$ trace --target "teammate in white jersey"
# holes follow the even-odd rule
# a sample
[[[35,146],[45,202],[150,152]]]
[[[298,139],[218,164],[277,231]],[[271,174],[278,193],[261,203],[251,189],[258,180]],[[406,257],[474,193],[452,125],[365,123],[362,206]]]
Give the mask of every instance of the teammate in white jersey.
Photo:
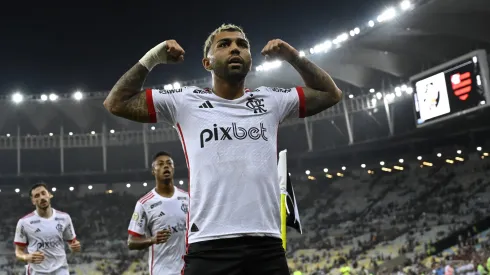
[[[31,275],[69,275],[68,267],[65,250],[65,242],[68,242],[71,252],[80,252],[81,246],[76,236],[70,215],[52,208],[50,203],[53,196],[48,190],[47,186],[44,183],[34,184],[30,191],[30,196],[33,204],[37,209],[33,212],[29,213],[18,221],[14,241],[16,247],[15,254],[17,259],[27,263],[26,268],[26,274]]]
[[[269,60],[279,59],[288,62],[298,72],[305,82],[304,87],[282,88],[260,87],[251,92],[245,89],[244,82],[252,63],[249,42],[242,29],[234,25],[223,25],[214,31],[205,42],[203,64],[204,68],[212,74],[213,88],[208,91],[197,87],[187,87],[171,90],[149,89],[145,91],[140,90],[148,73],[158,64],[178,63],[183,61],[185,52],[175,40],[166,40],[153,48],[117,82],[104,102],[104,106],[114,115],[140,122],[164,122],[172,125],[178,130],[189,170],[189,213],[188,250],[185,259],[184,275],[204,275],[265,274],[270,275],[289,274],[285,254],[280,237],[280,194],[277,171],[277,135],[279,124],[288,118],[311,116],[325,110],[340,101],[342,94],[330,76],[287,43],[278,39],[269,41],[261,52]]]
[[[184,264],[183,256],[186,254],[186,223],[189,197],[187,192],[175,187],[173,178],[174,172],[174,163],[170,154],[162,151],[156,154],[152,163],[152,173],[155,178],[156,185],[154,189],[142,197],[136,204],[135,210],[129,225],[128,234],[129,232],[128,245],[129,249],[134,250],[141,250],[149,248],[149,255],[148,262],[150,275],[180,275]]]

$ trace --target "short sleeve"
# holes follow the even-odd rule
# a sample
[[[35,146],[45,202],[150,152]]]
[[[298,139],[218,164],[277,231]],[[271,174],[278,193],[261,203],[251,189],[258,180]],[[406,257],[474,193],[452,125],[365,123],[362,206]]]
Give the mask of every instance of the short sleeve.
[[[134,212],[131,218],[128,230],[128,234],[139,237],[145,236],[146,229],[147,225],[147,216],[143,206],[140,202],[137,202]]]
[[[25,246],[29,243],[28,242],[24,226],[22,220],[19,220],[17,224],[15,233],[14,242],[15,245],[24,246]]]
[[[63,232],[63,239],[66,241],[72,241],[76,239],[76,236],[73,224],[70,216],[68,216],[67,220],[67,224]]]
[[[174,126],[177,122],[177,118],[178,112],[182,107],[183,97],[183,93],[186,88],[185,86],[184,88],[168,90],[160,89],[146,89],[146,95],[147,105],[150,118],[150,122],[154,123],[159,122],[164,122]]]
[[[278,117],[280,123],[289,118],[304,118],[306,114],[305,101],[304,92],[302,87],[286,88],[266,87],[267,92],[270,92],[272,96],[276,99],[278,106]]]

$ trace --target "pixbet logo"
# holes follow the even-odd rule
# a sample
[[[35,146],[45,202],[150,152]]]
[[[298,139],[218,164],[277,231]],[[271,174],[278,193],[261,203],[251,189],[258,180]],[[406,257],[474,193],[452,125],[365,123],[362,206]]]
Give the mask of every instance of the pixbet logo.
[[[238,127],[236,123],[232,123],[232,127],[218,127],[217,124],[213,124],[214,129],[205,129],[201,131],[200,136],[200,142],[201,148],[204,148],[205,143],[210,141],[213,139],[217,141],[220,140],[231,140],[235,139],[242,140],[248,137],[253,140],[258,140],[262,138],[263,140],[268,141],[268,139],[265,134],[267,130],[261,122],[259,127],[252,127],[248,128]]]

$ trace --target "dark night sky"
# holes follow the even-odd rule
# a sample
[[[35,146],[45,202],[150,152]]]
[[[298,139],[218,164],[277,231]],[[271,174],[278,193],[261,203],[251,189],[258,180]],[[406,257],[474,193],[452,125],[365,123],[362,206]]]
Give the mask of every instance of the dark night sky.
[[[18,89],[26,93],[39,93],[49,91],[70,92],[77,88],[87,91],[108,90],[126,70],[130,68],[147,50],[166,39],[176,39],[186,51],[186,60],[184,64],[163,66],[152,72],[147,84],[158,84],[207,76],[201,65],[203,43],[209,33],[222,23],[229,22],[243,26],[250,40],[255,66],[263,61],[259,53],[268,40],[276,38],[283,39],[299,49],[307,48],[321,41],[366,22],[374,17],[386,5],[399,3],[391,0],[352,0],[334,1],[330,0],[298,1],[213,1],[172,1],[92,1],[68,1],[56,3],[52,1],[11,1],[0,8],[0,93],[5,94]]]

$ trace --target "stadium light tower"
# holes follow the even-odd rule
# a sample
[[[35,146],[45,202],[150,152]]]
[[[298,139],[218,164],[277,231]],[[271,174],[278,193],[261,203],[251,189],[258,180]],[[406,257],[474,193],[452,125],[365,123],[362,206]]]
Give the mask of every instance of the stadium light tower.
[[[73,94],[73,98],[78,101],[82,99],[83,99],[83,95],[81,91],[77,91]]]
[[[22,94],[19,92],[17,92],[12,95],[12,101],[16,104],[18,104],[22,102],[24,98]]]
[[[56,101],[58,99],[58,95],[57,95],[53,93],[52,92],[49,96],[49,100],[52,101]]]
[[[400,3],[400,8],[405,11],[410,9],[412,6],[411,2],[409,0],[405,0]]]
[[[181,84],[179,82],[175,82],[174,84],[173,82],[173,89],[180,89],[181,88]]]

